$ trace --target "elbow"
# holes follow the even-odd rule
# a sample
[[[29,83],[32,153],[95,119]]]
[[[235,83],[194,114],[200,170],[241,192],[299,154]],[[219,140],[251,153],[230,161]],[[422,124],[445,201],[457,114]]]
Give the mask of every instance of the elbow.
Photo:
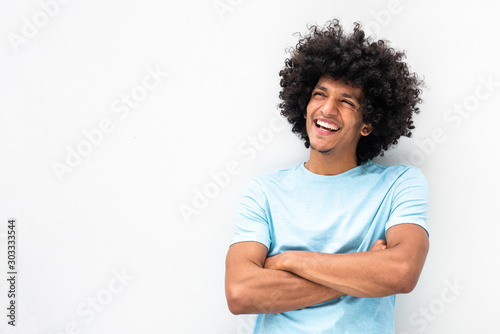
[[[243,289],[234,286],[226,287],[226,297],[227,303],[229,310],[232,314],[237,315],[245,314],[249,313],[246,306],[245,307],[245,302],[246,298],[244,297],[244,293]]]
[[[228,308],[230,312],[234,315],[238,315],[245,314],[243,305],[237,300],[228,297],[227,300]]]
[[[417,284],[420,273],[420,271],[415,270],[414,266],[407,263],[402,265],[399,277],[398,283],[396,288],[397,292],[395,293],[405,294],[409,293],[413,291]]]
[[[413,283],[411,280],[407,279],[399,286],[399,292],[397,293],[403,294],[407,294],[411,292],[412,292],[416,285],[416,283]]]
[[[237,303],[229,302],[228,300],[228,307],[230,312],[234,315],[240,315],[245,313],[242,310],[241,305],[240,307]]]

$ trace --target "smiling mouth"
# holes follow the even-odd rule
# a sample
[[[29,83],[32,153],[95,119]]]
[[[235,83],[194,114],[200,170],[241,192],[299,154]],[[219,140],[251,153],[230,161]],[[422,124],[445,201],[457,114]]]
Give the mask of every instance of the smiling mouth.
[[[331,132],[333,132],[332,133],[337,131],[341,128],[332,124],[319,120],[315,120],[314,123],[317,128],[324,131]]]

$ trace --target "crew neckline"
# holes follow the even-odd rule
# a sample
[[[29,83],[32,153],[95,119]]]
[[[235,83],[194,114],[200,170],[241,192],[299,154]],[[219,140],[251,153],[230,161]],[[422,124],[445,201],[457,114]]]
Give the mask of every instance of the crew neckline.
[[[334,175],[327,175],[317,174],[308,170],[305,166],[305,162],[299,163],[299,168],[306,178],[317,180],[328,180],[341,179],[346,177],[350,177],[361,173],[368,165],[372,163],[370,160],[364,163],[346,171],[342,173]]]

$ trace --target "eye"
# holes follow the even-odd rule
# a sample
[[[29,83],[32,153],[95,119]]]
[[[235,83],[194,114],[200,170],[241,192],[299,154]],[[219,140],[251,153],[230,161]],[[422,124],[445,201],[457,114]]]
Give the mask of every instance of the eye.
[[[314,91],[312,95],[314,96],[318,96],[325,97],[326,95],[324,93],[316,91],[315,93]]]
[[[352,101],[346,100],[341,100],[341,102],[345,103],[353,107],[355,107],[354,103],[350,102]]]

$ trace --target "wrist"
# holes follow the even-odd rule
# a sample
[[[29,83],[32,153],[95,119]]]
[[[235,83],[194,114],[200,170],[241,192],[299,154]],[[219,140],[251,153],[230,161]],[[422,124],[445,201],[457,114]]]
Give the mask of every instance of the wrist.
[[[283,256],[281,260],[280,266],[282,270],[286,271],[293,272],[294,268],[294,259],[295,259],[298,252],[296,251],[287,251],[283,253]]]

